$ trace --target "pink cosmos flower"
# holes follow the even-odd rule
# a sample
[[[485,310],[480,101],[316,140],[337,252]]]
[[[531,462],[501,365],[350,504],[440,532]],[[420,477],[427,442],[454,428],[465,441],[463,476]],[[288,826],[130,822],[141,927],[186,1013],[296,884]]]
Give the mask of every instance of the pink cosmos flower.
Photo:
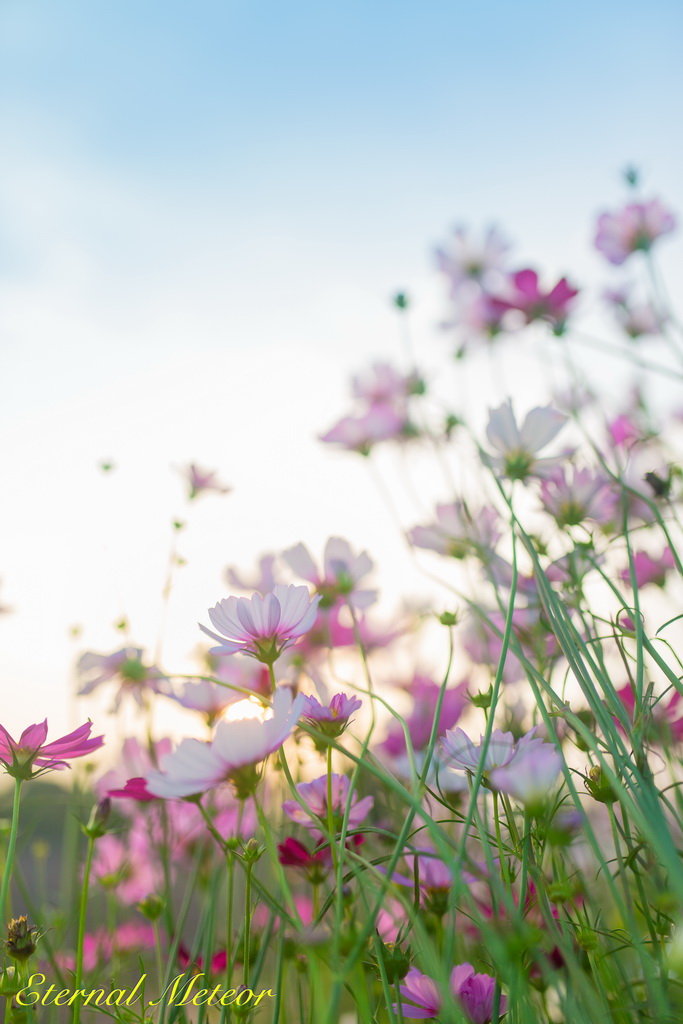
[[[641,719],[646,722],[646,741],[664,746],[672,740],[678,744],[683,738],[683,695],[675,689],[666,703],[660,698],[654,701],[648,698],[646,705],[649,715],[643,715]],[[632,722],[636,719],[637,711],[635,695],[632,684],[628,683],[615,693],[624,706]],[[615,722],[621,730],[619,719],[615,717]]]
[[[406,409],[398,408],[387,402],[374,404],[357,416],[347,416],[341,419],[319,439],[324,442],[337,444],[346,449],[364,454],[368,454],[374,445],[383,441],[414,436],[414,429],[410,425]]]
[[[77,664],[77,673],[82,684],[78,692],[79,696],[87,695],[108,682],[118,682],[118,687],[111,711],[118,711],[124,695],[131,695],[139,706],[144,706],[149,692],[163,692],[167,682],[166,678],[156,667],[144,665],[142,648],[126,647],[108,655],[86,652],[80,658]]]
[[[676,218],[657,198],[644,202],[634,202],[613,213],[605,212],[598,217],[595,246],[613,265],[621,265],[635,251],[648,251],[656,239],[674,230],[676,226]]]
[[[305,809],[295,800],[288,800],[283,803],[283,810],[291,820],[306,827],[318,831],[321,820],[326,827],[328,811],[328,776],[324,775],[310,782],[297,785],[296,790],[306,805]],[[331,779],[332,809],[335,826],[340,827],[348,800],[350,784],[348,777],[332,773]],[[370,811],[374,803],[373,797],[369,796],[358,800],[356,794],[352,794],[348,821],[349,827],[354,828],[361,824]]]
[[[217,480],[217,472],[200,469],[196,464],[192,463],[182,470],[189,486],[189,495],[190,501],[201,494],[211,492],[219,494],[226,494],[231,492],[232,488],[223,484]]]
[[[541,481],[541,498],[545,511],[552,515],[561,527],[576,525],[590,518],[604,526],[613,522],[617,511],[618,497],[612,488],[610,479],[603,472],[584,468],[564,466],[559,467],[546,478]]]
[[[266,697],[270,695],[271,687],[267,666],[242,659],[234,658],[221,661],[216,670],[216,676],[222,682],[215,682],[206,679],[185,681],[180,687],[167,695],[183,707],[200,712],[206,716],[209,725],[213,724],[220,716],[226,708],[248,696],[246,691]],[[220,685],[224,681],[226,685]]]
[[[257,594],[250,599],[231,596],[218,602],[208,613],[217,634],[200,624],[200,630],[219,642],[219,646],[211,649],[211,654],[230,654],[242,652],[271,666],[282,652],[308,631],[315,622],[320,596],[310,597],[307,587],[277,584],[271,593],[264,596]]]
[[[96,843],[91,875],[105,888],[115,891],[118,898],[124,904],[131,905],[158,891],[164,882],[159,862],[150,843],[150,838],[146,823],[138,819],[124,839],[112,834],[103,835]]]
[[[488,773],[493,769],[509,765],[522,751],[537,749],[545,743],[535,735],[535,727],[516,742],[512,733],[494,730],[491,734],[483,760],[484,771]],[[477,771],[483,756],[484,738],[481,736],[479,745],[475,745],[460,727],[448,731],[442,742],[442,747],[444,760],[452,770],[463,770],[473,773]]]
[[[514,755],[505,765],[495,768],[489,773],[488,780],[493,789],[509,794],[530,807],[545,803],[556,782],[562,769],[562,757],[552,744],[535,740],[523,746],[520,740]]]
[[[517,423],[510,398],[495,409],[491,410],[486,432],[489,442],[498,454],[486,457],[490,465],[512,479],[525,479],[530,476],[546,476],[562,462],[562,458],[538,458],[538,453],[555,438],[567,421],[567,416],[550,407],[536,407],[527,414],[521,426]]]
[[[342,538],[334,537],[328,540],[325,546],[322,570],[317,568],[306,547],[300,543],[285,551],[282,557],[287,564],[297,575],[313,584],[320,597],[320,606],[321,610],[349,602],[357,609],[365,610],[376,600],[377,594],[375,590],[362,589],[357,585],[372,570],[373,564],[368,554],[364,551],[357,555],[353,553],[350,544]]]
[[[411,394],[413,394],[420,383],[414,374],[402,374],[389,364],[384,362],[376,362],[363,374],[359,374],[352,377],[351,390],[354,397],[367,403],[370,407],[387,403],[399,408]]]
[[[664,586],[669,571],[675,567],[675,560],[671,548],[667,545],[663,550],[661,555],[655,558],[643,551],[636,552],[633,556],[633,567],[637,586],[640,588],[652,582],[660,587]],[[622,581],[630,584],[631,577],[630,569],[627,565],[619,574]]]
[[[496,983],[494,978],[485,974],[475,974],[474,969],[469,963],[463,963],[453,968],[450,979],[450,987],[453,994],[462,1007],[471,1024],[488,1024],[492,1020]],[[400,1004],[400,1010],[404,1017],[412,1019],[432,1019],[440,1014],[443,1001],[435,981],[415,968],[411,968],[400,987],[400,994],[403,1000],[410,1000]],[[507,1001],[505,997],[501,996],[498,1011],[500,1015],[506,1013]],[[399,1010],[398,1006],[394,1003],[394,1011]]]
[[[228,780],[232,783],[239,798],[249,795],[257,781],[254,767],[282,745],[294,729],[304,706],[304,699],[301,695],[293,700],[290,689],[283,687],[276,690],[273,700],[272,716],[262,721],[256,718],[240,719],[219,722],[213,740],[209,743],[193,739],[184,739],[173,753],[161,759],[159,769],[148,772],[145,782],[147,790],[152,795],[168,799],[196,796]]]
[[[89,721],[70,733],[50,743],[46,743],[48,724],[46,718],[42,723],[31,725],[24,730],[18,740],[14,740],[4,726],[0,725],[0,762],[8,773],[16,778],[23,779],[34,778],[50,770],[62,770],[71,767],[67,761],[86,756],[102,746],[104,742],[104,736],[91,737],[92,723]]]
[[[501,311],[517,310],[524,315],[527,324],[537,320],[549,321],[557,331],[562,328],[568,316],[573,301],[578,294],[578,289],[572,288],[564,276],[550,291],[544,291],[539,287],[538,275],[534,270],[524,269],[515,273],[509,278],[505,293],[493,300]]]
[[[626,287],[606,291],[604,296],[606,300],[612,307],[617,320],[626,334],[634,340],[643,336],[660,334],[666,323],[666,316],[659,313],[653,303],[649,301],[637,303],[633,303],[630,298],[630,289]]]
[[[464,501],[457,501],[449,504],[437,504],[436,509],[436,521],[431,524],[413,527],[408,533],[409,540],[417,547],[433,550],[441,554],[456,558],[463,558],[469,554],[492,550],[500,537],[500,519],[495,509],[489,506],[483,507],[475,512],[471,512]]]
[[[453,318],[441,326],[447,329],[455,329],[462,340],[462,346],[457,355],[463,354],[470,344],[480,342],[492,342],[503,332],[514,328],[509,322],[508,310],[501,308],[499,302],[492,296],[483,291],[478,287],[467,289],[462,287],[455,300]]]
[[[301,718],[330,736],[339,736],[348,725],[352,715],[362,706],[362,700],[355,697],[349,697],[343,693],[338,693],[332,697],[328,704],[323,705],[314,696],[305,696],[305,704]]]
[[[450,280],[451,294],[456,295],[464,283],[470,281],[483,282],[504,269],[508,251],[512,248],[496,226],[489,226],[487,230],[478,237],[474,236],[466,227],[459,225],[453,229],[450,248],[437,248],[436,255],[438,269]]]
[[[625,448],[635,442],[643,439],[643,432],[634,419],[632,415],[623,413],[608,422],[607,427],[608,433],[615,446],[619,448]]]

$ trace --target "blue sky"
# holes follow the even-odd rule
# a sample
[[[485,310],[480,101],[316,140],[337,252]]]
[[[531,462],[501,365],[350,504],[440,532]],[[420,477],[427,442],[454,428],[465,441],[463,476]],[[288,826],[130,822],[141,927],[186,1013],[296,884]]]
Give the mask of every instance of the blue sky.
[[[359,507],[362,484],[355,466],[321,451],[314,437],[344,410],[347,374],[374,356],[395,353],[397,330],[387,297],[403,286],[416,296],[418,326],[429,334],[441,313],[430,253],[454,222],[499,223],[518,244],[519,259],[583,280],[600,266],[589,250],[594,212],[624,198],[618,171],[630,160],[644,168],[646,188],[683,209],[680,44],[683,16],[678,3],[404,2],[285,3],[89,2],[5,0],[0,5],[0,322],[4,391],[0,419],[0,473],[14,485],[0,512],[2,598],[18,609],[3,625],[9,668],[41,694],[66,692],[73,651],[66,638],[67,623],[83,622],[87,645],[112,646],[107,624],[132,604],[137,610],[140,643],[147,643],[157,605],[150,564],[163,572],[167,523],[178,488],[171,467],[192,458],[218,467],[235,486],[234,512],[203,511],[206,541],[196,552],[199,567],[178,604],[174,628],[183,651],[196,643],[195,622],[218,597],[221,567],[265,548],[342,533],[393,565],[395,584],[405,571],[397,546],[383,551],[387,531],[378,502]],[[102,456],[121,464],[121,488],[102,498],[94,467]],[[40,646],[33,643],[36,620],[43,623]]]

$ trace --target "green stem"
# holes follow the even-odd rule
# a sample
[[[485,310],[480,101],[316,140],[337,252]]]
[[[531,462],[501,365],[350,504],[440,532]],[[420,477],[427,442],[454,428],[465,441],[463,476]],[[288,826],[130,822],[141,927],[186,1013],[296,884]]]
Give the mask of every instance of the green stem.
[[[83,959],[85,932],[90,875],[93,856],[95,839],[93,835],[89,835],[88,840],[86,858],[80,898],[75,974],[74,991],[76,991],[81,987],[83,970]],[[74,1003],[74,1010],[72,1024],[79,1024],[81,1003],[77,998]]]
[[[5,861],[0,899],[0,910],[6,923],[11,916],[11,909],[8,903],[10,887],[13,871],[18,829],[22,780],[16,776],[15,782],[11,828]]]

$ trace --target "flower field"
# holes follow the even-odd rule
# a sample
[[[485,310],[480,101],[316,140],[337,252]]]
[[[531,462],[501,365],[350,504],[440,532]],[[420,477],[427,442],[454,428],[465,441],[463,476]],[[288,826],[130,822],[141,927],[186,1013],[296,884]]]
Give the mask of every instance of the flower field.
[[[368,491],[379,489],[385,504],[385,529],[401,536],[430,597],[401,594],[392,619],[379,609],[382,562],[335,535],[317,552],[306,541],[272,552],[266,535],[259,564],[229,566],[213,607],[198,609],[186,633],[202,650],[192,675],[148,653],[153,644],[121,622],[118,649],[79,652],[75,667],[81,716],[67,735],[56,735],[41,709],[18,735],[0,725],[0,764],[5,772],[1,909],[6,931],[0,987],[6,1024],[105,1021],[169,1024],[398,1024],[423,1019],[449,1024],[676,1024],[683,1019],[683,721],[681,480],[683,335],[659,268],[659,253],[675,240],[676,217],[667,203],[642,191],[637,172],[627,171],[624,197],[598,216],[592,235],[605,277],[590,284],[542,273],[520,261],[501,230],[457,227],[436,251],[434,269],[445,313],[438,338],[445,373],[423,365],[409,293],[393,298],[400,340],[394,362],[374,362],[352,378],[349,408],[312,427],[331,457],[362,462]],[[231,502],[231,486],[221,473],[192,464],[182,470],[189,517],[196,502]],[[530,405],[520,379],[500,379],[516,348],[535,353],[546,390]],[[496,381],[499,399],[476,416],[476,394],[457,402],[440,381],[469,373],[470,386],[485,371]],[[165,713],[172,705],[189,725],[184,739],[167,735]],[[136,727],[122,742],[112,722],[133,707]],[[105,693],[113,713],[90,721],[87,702]],[[39,833],[41,796],[55,810],[50,833]]]

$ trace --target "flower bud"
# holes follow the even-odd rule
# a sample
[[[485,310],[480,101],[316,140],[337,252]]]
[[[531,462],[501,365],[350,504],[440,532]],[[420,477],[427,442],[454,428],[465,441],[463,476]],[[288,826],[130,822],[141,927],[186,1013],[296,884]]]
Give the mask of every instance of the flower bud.
[[[101,837],[107,832],[107,824],[111,811],[111,799],[107,796],[98,802],[92,809],[88,822],[83,829],[86,835],[94,839]]]
[[[161,916],[165,907],[165,902],[161,897],[154,894],[150,894],[144,899],[138,903],[137,908],[148,920],[154,922]]]
[[[26,915],[9,921],[7,933],[6,949],[9,956],[13,959],[19,961],[27,960],[35,952],[38,935],[37,929],[29,927]]]

